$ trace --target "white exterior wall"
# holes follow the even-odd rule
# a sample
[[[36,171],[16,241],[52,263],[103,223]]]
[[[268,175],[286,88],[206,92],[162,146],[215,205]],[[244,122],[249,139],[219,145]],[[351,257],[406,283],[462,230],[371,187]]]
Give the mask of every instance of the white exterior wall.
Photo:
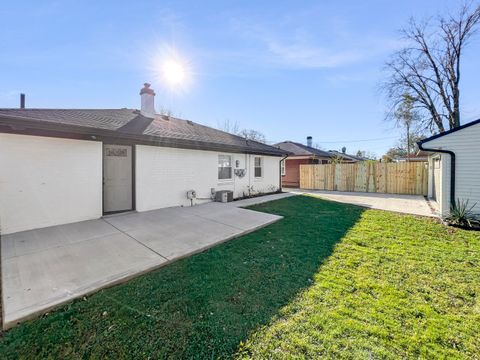
[[[455,189],[455,198],[462,200],[469,200],[469,206],[476,204],[474,211],[480,214],[480,124],[476,124],[430,141],[423,143],[424,148],[432,148],[452,151],[456,154]],[[441,199],[438,200],[442,216],[448,215],[450,207],[450,174],[451,162],[450,155],[437,153],[431,157],[441,154]],[[429,180],[431,180],[432,173],[432,168],[429,166],[430,172]]]
[[[103,151],[101,142],[10,134],[0,134],[0,234],[6,234],[33,229],[99,218],[102,216],[103,186],[102,155]],[[254,155],[182,149],[137,145],[135,154],[136,210],[143,211],[179,205],[189,206],[191,201],[186,198],[186,192],[192,189],[197,191],[197,197],[210,198],[210,189],[234,191],[234,197],[240,197],[247,194],[250,186],[254,192],[271,192],[279,189],[279,165],[280,157],[263,156],[263,178],[254,178]],[[243,178],[233,175],[233,180],[218,180],[218,154],[232,156],[233,170],[238,159],[238,169],[246,169],[246,174]],[[210,200],[197,200],[193,203],[199,204]]]
[[[248,185],[253,186],[254,191],[271,192],[279,189],[279,163],[281,157],[263,156],[263,177],[259,179],[254,178],[254,155],[183,149],[138,145],[136,145],[136,211],[144,211],[166,207],[177,206],[190,206],[190,202],[185,195],[188,190],[195,190],[199,198],[210,198],[211,188],[218,190],[229,190],[234,191],[234,196],[239,197],[248,193]],[[246,174],[244,178],[240,178],[233,174],[233,180],[218,180],[218,157],[220,155],[232,155],[233,169],[239,159],[239,169],[246,169]],[[193,202],[198,204],[209,200],[197,200]]]
[[[8,134],[0,134],[0,234],[6,234],[26,230],[86,220],[102,217],[102,143],[100,142]]]

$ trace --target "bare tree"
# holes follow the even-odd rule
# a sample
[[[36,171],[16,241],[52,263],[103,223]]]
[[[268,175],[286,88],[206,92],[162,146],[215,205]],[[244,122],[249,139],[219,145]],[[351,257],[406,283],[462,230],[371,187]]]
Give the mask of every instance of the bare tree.
[[[405,148],[402,146],[398,146],[396,147],[390,148],[382,157],[382,161],[387,162],[391,162],[400,158],[406,157],[407,154]]]
[[[391,118],[402,103],[406,94],[413,99],[414,107],[419,111],[423,128],[436,132],[445,132],[445,122],[450,129],[460,126],[460,94],[459,87],[461,71],[461,57],[471,37],[477,31],[480,20],[480,6],[470,2],[463,5],[457,14],[439,17],[434,23],[430,20],[420,22],[412,18],[407,27],[401,30],[402,36],[408,45],[394,54],[386,64],[386,69],[389,75],[382,87],[386,94],[391,106],[389,113]]]
[[[240,129],[239,123],[236,121],[232,122],[228,119],[220,123],[219,121],[217,128],[220,130],[243,137],[248,140],[253,140],[259,142],[266,143],[266,138],[264,134],[256,130],[252,129]]]
[[[230,133],[234,134],[238,134],[240,132],[240,128],[238,122],[236,121],[231,121],[228,119],[227,119],[222,122],[218,122],[217,127],[220,130]]]
[[[169,117],[174,117],[175,115],[172,110],[164,107],[161,107],[159,111],[157,112],[161,115]]]
[[[345,162],[344,158],[338,153],[333,153],[329,161],[330,164],[340,164]]]
[[[245,139],[252,140],[263,143],[266,143],[266,139],[264,134],[256,130],[250,129],[242,129],[237,135],[244,137]]]
[[[356,153],[356,156],[364,159],[365,160],[375,160],[377,159],[377,155],[374,152],[362,150],[358,150]]]
[[[327,150],[319,143],[317,142],[313,144],[313,148],[325,151]]]
[[[407,141],[406,136],[402,136],[398,141],[396,145],[388,150],[382,157],[383,160],[388,162],[402,158],[408,157],[409,154],[415,154],[419,150],[417,143],[426,137],[424,134],[420,132],[413,131],[409,134],[409,138]],[[407,147],[408,141],[409,140],[409,148],[410,152],[407,152]]]
[[[414,107],[414,100],[409,94],[404,94],[403,100],[398,106],[395,111],[394,115],[396,122],[397,127],[401,128],[405,130],[405,145],[407,157],[411,154],[411,149],[413,148],[412,139],[412,134],[417,134],[419,131],[419,127],[420,117],[417,110]]]

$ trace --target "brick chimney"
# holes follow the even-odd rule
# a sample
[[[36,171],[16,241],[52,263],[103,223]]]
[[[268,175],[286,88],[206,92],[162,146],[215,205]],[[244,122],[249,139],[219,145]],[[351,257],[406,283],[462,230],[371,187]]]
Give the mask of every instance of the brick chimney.
[[[144,116],[154,118],[156,113],[155,111],[154,100],[155,94],[154,90],[150,88],[151,84],[147,83],[145,83],[143,88],[142,88],[140,92],[141,98],[141,114]]]
[[[307,139],[307,145],[308,147],[312,147],[312,136],[308,136]]]

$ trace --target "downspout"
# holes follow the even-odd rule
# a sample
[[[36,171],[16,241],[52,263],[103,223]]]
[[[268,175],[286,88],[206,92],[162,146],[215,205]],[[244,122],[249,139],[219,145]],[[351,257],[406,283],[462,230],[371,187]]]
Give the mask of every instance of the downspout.
[[[281,163],[282,161],[286,161],[285,160],[288,156],[289,155],[286,155],[280,160],[279,165],[279,185],[280,192],[283,192],[282,183],[282,173],[281,168],[282,170]],[[286,162],[285,162],[284,166],[286,170]]]
[[[424,148],[422,142],[418,142],[419,149],[425,151],[441,153],[449,154],[451,159],[450,176],[450,207],[455,205],[455,177],[456,157],[454,152],[449,150],[445,150],[429,148]]]
[[[252,195],[251,194],[251,175],[252,171],[251,166],[251,154],[249,154],[248,157],[248,173],[247,171],[248,177],[248,196]]]

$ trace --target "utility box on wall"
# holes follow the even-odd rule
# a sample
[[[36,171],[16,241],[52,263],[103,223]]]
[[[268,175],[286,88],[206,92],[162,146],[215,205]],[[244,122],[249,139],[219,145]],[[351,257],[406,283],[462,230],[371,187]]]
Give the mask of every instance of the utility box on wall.
[[[215,201],[224,203],[233,201],[233,192],[229,190],[224,190],[220,191],[217,191],[215,194]]]

